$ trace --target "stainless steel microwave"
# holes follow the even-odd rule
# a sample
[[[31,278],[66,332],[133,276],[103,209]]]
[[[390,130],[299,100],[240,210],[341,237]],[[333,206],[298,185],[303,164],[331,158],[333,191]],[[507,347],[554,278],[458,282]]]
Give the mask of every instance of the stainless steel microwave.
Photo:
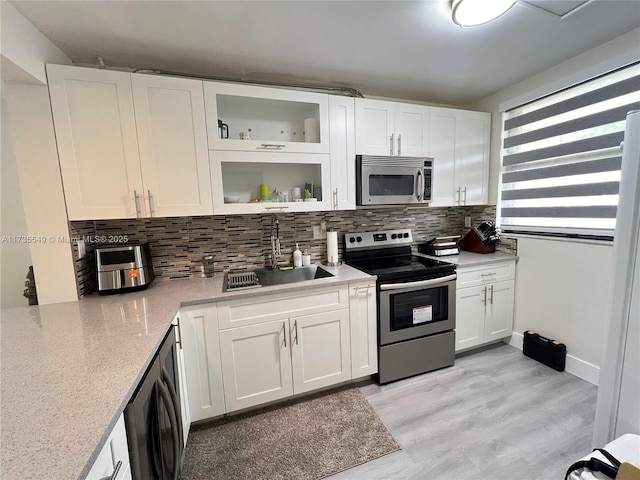
[[[426,157],[374,156],[356,155],[356,181],[357,205],[397,205],[429,203],[432,199],[432,175],[433,159]]]

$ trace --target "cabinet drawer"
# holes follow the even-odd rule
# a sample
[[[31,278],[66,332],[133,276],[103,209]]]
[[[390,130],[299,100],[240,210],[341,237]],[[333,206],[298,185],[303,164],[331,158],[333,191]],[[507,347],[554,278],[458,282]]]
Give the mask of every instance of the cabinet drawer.
[[[290,293],[267,295],[247,299],[223,301],[218,303],[218,322],[220,330],[241,326],[256,324],[296,316],[322,312],[349,307],[348,287],[346,286],[321,288],[306,291],[302,293]]]
[[[506,262],[491,264],[480,267],[458,268],[457,289],[462,288],[480,285],[513,279],[515,274],[515,261],[506,261]]]

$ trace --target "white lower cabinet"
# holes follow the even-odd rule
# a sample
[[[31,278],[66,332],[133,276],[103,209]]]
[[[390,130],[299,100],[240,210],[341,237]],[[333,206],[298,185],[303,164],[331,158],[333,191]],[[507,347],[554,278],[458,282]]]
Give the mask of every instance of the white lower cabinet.
[[[377,373],[378,369],[377,344],[377,321],[376,288],[375,282],[360,284],[349,284],[350,306],[351,359],[352,378],[357,378]]]
[[[178,331],[177,346],[177,368],[179,380],[179,388],[181,416],[182,420],[183,441],[185,448],[191,424],[191,418],[188,395],[188,389],[186,377],[185,356],[183,341],[183,335],[182,326],[180,322],[180,316],[178,313],[171,324],[176,326]]]
[[[184,360],[186,384],[188,393],[190,420],[193,422],[225,414],[225,409],[218,332],[217,312],[216,303],[203,306],[183,307],[180,314],[180,331]]]
[[[291,372],[289,319],[281,320],[220,331],[220,346],[224,384],[224,392],[226,407],[228,412],[293,395],[293,382]]]
[[[352,379],[351,378],[350,338],[349,327],[349,309],[343,309],[311,315],[298,317],[290,319],[290,338],[294,394],[306,392]]]
[[[513,320],[514,294],[514,280],[515,260],[510,262],[487,267],[465,269],[461,267],[458,271],[458,285],[474,285],[460,288],[456,290],[456,351],[460,351],[507,337],[512,334]],[[501,281],[494,281],[500,275]]]
[[[222,301],[213,304],[181,308],[180,316],[180,332],[190,417],[191,421],[198,421],[337,384],[356,378],[360,378],[377,372],[377,321],[375,280],[345,285],[338,285]]]
[[[109,478],[115,480],[132,480],[129,458],[129,452],[123,414],[121,415],[91,468],[87,476],[87,480],[100,480],[105,478]]]
[[[351,379],[351,370],[349,336],[349,310],[343,309],[229,329],[220,331],[220,342],[226,407],[228,412],[306,392]]]

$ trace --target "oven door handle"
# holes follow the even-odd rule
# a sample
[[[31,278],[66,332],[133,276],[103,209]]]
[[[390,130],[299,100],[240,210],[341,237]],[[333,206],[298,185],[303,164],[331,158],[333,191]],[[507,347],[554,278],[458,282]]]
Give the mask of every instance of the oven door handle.
[[[380,291],[387,290],[395,290],[418,287],[426,287],[440,284],[446,282],[456,280],[457,276],[456,273],[448,276],[427,280],[418,281],[414,282],[396,283],[392,284],[380,284]]]

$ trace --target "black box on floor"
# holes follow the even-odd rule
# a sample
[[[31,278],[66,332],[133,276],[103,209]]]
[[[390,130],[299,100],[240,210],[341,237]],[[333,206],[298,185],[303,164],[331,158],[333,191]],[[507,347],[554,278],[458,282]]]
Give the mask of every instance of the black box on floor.
[[[524,332],[523,347],[523,354],[540,362],[558,371],[564,371],[566,358],[566,345],[556,340],[549,339],[538,334],[530,330]]]

